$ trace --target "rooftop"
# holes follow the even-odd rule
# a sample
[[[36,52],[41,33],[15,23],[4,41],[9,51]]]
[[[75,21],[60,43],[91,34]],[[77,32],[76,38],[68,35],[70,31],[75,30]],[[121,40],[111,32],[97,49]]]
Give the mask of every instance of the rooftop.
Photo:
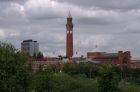
[[[31,39],[27,39],[29,40],[23,40],[23,42],[36,42],[38,41],[34,41]]]

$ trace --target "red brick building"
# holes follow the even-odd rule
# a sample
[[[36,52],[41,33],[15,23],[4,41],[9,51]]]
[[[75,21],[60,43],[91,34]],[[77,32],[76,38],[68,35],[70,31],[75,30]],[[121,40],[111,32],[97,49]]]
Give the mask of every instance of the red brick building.
[[[31,61],[32,67],[33,72],[37,72],[43,69],[47,64],[47,60],[45,59],[41,59],[33,57],[32,57]]]
[[[59,57],[46,57],[43,59],[32,58],[32,68],[34,72],[36,72],[45,68],[47,68],[45,67],[49,64],[52,64],[56,66],[58,70],[59,69],[62,70],[63,66],[64,68],[65,63],[69,62],[69,61],[74,63],[85,62],[85,63],[87,62],[92,64],[103,65],[111,65],[121,67],[136,68],[140,67],[140,62],[131,62],[131,55],[129,51],[124,52],[122,51],[118,51],[118,53],[114,53],[98,52],[89,52],[87,53],[87,57],[73,57],[69,59],[64,60],[66,59],[64,59],[60,60]]]
[[[131,68],[140,68],[140,60],[138,59],[134,59],[136,60],[132,60],[131,64]]]
[[[91,60],[92,61],[96,61],[96,64],[98,60],[98,64],[109,64],[117,66],[121,66],[121,67],[125,66],[130,68],[131,66],[131,55],[130,51],[122,52],[124,51],[118,51],[118,53],[113,53],[99,52],[88,52],[87,54],[87,58]]]
[[[35,73],[44,69],[48,67],[47,66],[48,64],[55,65],[57,69],[62,70],[62,69],[64,66],[65,63],[67,63],[61,60],[58,59],[60,58],[54,57],[46,57],[42,59],[32,57],[31,62],[32,60],[32,69],[34,73]]]

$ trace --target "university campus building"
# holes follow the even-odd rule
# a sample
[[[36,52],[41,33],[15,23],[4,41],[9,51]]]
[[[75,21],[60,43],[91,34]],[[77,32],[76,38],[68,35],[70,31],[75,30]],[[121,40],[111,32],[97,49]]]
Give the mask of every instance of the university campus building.
[[[35,54],[36,56],[39,52],[39,43],[36,41],[34,41],[31,39],[27,40],[23,40],[23,42],[21,44],[21,51],[27,55],[32,56]]]
[[[129,51],[124,51],[126,52],[120,51],[119,51],[116,53],[99,52],[87,52],[87,56],[85,57],[77,57],[73,56],[74,49],[73,48],[73,23],[72,21],[73,19],[70,13],[70,11],[67,17],[66,30],[66,57],[65,59],[61,59],[58,57],[46,57],[42,59],[37,58],[33,57],[32,58],[32,68],[34,72],[35,72],[46,67],[48,63],[49,64],[54,64],[60,69],[62,69],[65,63],[69,61],[72,62],[76,63],[83,62],[92,64],[97,65],[104,65],[104,64],[116,66],[120,67],[124,67],[133,68],[134,65],[136,67],[135,63],[131,63],[131,52]],[[24,40],[21,45],[21,48],[23,52],[28,54],[32,56],[33,56],[33,54],[38,52],[39,48],[39,43],[38,45],[37,41],[28,40]],[[133,64],[133,66],[131,65]]]
[[[122,52],[124,51],[118,51],[118,53],[114,53],[100,52],[88,52],[87,54],[87,58],[90,60],[87,62],[91,63],[96,64],[109,64],[114,66],[125,67],[129,67],[130,69],[131,65],[131,55],[130,51]]]

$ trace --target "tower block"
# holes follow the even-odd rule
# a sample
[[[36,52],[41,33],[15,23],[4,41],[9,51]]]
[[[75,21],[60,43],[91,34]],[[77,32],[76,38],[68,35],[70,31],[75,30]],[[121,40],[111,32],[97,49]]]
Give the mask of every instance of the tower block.
[[[66,36],[67,34],[66,41],[66,56],[69,58],[73,56],[73,26],[71,13],[69,12],[67,19],[66,30]]]

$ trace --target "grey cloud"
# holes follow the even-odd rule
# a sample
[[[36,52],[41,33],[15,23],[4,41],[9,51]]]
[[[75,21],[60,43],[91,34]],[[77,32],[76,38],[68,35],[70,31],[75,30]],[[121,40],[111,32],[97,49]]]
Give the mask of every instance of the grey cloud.
[[[10,2],[19,1],[21,0],[0,0],[0,2]]]
[[[0,2],[5,3],[10,3],[8,2],[12,3],[11,2],[21,3],[22,4],[26,2],[28,0],[0,0]]]
[[[101,18],[80,18],[76,19],[80,24],[89,25],[107,25],[113,23],[112,21]]]
[[[76,5],[80,5],[84,7],[96,7],[104,9],[119,9],[123,10],[136,9],[140,8],[139,4],[140,6],[140,1],[138,0],[79,0],[81,1],[77,0],[59,0],[60,2],[64,2],[71,3]]]
[[[26,5],[30,0],[26,1],[27,0],[21,0],[22,4],[17,1],[12,1],[8,0],[11,2],[0,3],[0,29],[6,30],[4,33],[6,37],[2,38],[2,34],[0,34],[0,40],[5,42],[9,42],[13,44],[20,49],[20,44],[23,40],[27,39],[31,39],[36,40],[40,43],[40,50],[45,53],[55,53],[58,55],[63,52],[65,52],[66,32],[66,18],[68,9],[66,8],[70,7],[72,12],[74,28],[74,45],[75,53],[77,50],[80,55],[84,54],[85,56],[87,51],[95,51],[95,45],[98,44],[98,48],[100,51],[115,52],[119,50],[128,50],[132,51],[133,57],[140,57],[140,52],[139,47],[140,45],[139,40],[140,30],[139,32],[140,27],[139,16],[140,15],[139,8],[140,1],[138,0],[82,0],[52,0],[57,1],[57,5],[52,6],[49,8],[39,3],[37,5],[35,8],[31,3],[28,8]],[[91,9],[91,7],[98,7],[95,9]],[[12,32],[11,36],[7,35]],[[50,4],[50,0],[46,0],[49,2]],[[65,1],[67,3],[61,3]],[[59,5],[60,9],[57,9]],[[4,32],[0,30],[0,33]],[[37,0],[33,1],[37,3],[36,1]],[[22,9],[20,9],[23,8],[23,12]]]

